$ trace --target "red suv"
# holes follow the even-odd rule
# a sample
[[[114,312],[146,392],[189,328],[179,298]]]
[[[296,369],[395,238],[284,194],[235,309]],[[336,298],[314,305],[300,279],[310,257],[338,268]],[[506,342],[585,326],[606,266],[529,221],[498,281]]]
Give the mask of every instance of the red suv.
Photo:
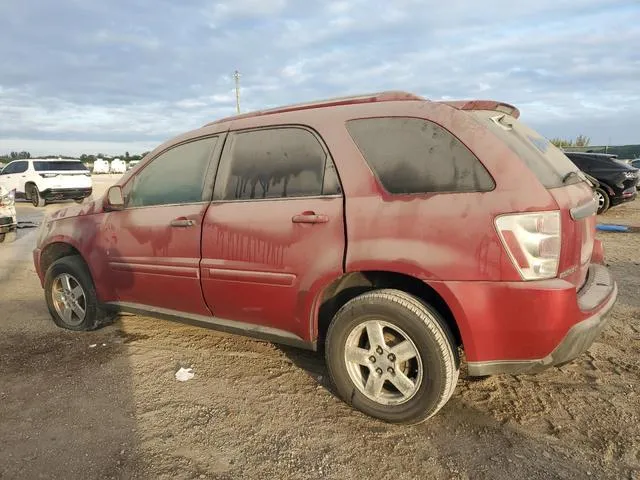
[[[417,423],[435,414],[453,394],[463,349],[471,376],[531,373],[568,362],[591,346],[616,298],[618,288],[603,263],[602,245],[594,238],[596,202],[588,181],[564,154],[520,121],[517,108],[495,101],[433,102],[404,92],[387,92],[260,111],[213,122],[161,145],[111,187],[102,199],[58,211],[43,224],[33,257],[52,317],[59,326],[75,330],[94,330],[120,310],[153,315],[315,350],[322,346],[336,391],[347,402],[370,415],[394,423]]]

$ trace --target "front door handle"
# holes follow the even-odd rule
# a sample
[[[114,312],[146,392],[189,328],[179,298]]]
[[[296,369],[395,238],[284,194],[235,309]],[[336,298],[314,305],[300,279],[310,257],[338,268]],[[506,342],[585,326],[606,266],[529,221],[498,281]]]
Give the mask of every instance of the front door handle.
[[[170,224],[171,227],[190,227],[196,224],[194,220],[183,218],[178,218],[173,220],[172,220]]]
[[[293,223],[307,223],[311,224],[322,223],[327,223],[329,220],[329,216],[321,214],[316,214],[310,211],[308,211],[301,214],[295,215],[291,218]]]

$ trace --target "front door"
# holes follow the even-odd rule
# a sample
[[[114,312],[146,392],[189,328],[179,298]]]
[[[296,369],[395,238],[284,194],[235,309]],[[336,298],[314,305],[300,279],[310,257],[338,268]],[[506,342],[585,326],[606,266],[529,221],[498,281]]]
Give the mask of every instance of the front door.
[[[0,184],[9,191],[14,190],[15,189],[18,196],[24,196],[24,188],[26,176],[26,172],[28,168],[28,161],[20,161],[15,161],[9,164],[5,167],[0,175]]]
[[[200,285],[199,270],[202,226],[204,217],[211,198],[214,173],[211,158],[217,159],[222,143],[221,136],[212,136],[174,146],[161,153],[132,177],[124,186],[126,209],[108,213],[103,228],[101,240],[108,259],[108,282],[112,289],[111,300],[129,306],[144,308],[150,307],[207,316],[211,315],[203,300]]]
[[[305,340],[310,340],[309,307],[313,301],[312,296],[318,285],[342,274],[345,243],[342,193],[333,163],[320,139],[311,131],[296,127],[276,128],[237,132],[229,135],[222,156],[212,203],[204,219],[201,272],[204,297],[214,316],[220,319],[279,330]]]

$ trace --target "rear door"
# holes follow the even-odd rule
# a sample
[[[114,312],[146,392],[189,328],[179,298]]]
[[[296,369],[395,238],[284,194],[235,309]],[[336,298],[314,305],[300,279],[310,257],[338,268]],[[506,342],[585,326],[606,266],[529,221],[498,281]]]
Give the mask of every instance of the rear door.
[[[106,213],[100,235],[100,247],[105,251],[98,253],[99,257],[108,259],[107,271],[108,283],[112,289],[109,300],[139,308],[153,307],[167,310],[207,316],[211,315],[204,302],[200,286],[199,271],[203,219],[212,195],[215,164],[210,158],[217,158],[223,141],[223,136],[212,136],[190,141],[171,147],[158,155],[128,180],[124,187],[126,206],[124,210]]]
[[[342,193],[332,159],[319,136],[310,130],[300,127],[279,127],[230,133],[223,151],[212,203],[204,221],[201,272],[203,292],[207,305],[217,318],[278,329],[306,340],[311,336],[309,312],[317,286],[342,274],[345,243]]]
[[[571,282],[578,288],[584,283],[591,257],[595,235],[595,216],[597,205],[592,189],[574,163],[560,150],[538,133],[510,115],[494,111],[475,111],[471,114],[509,146],[529,168],[553,197],[561,211],[561,253],[558,276]]]

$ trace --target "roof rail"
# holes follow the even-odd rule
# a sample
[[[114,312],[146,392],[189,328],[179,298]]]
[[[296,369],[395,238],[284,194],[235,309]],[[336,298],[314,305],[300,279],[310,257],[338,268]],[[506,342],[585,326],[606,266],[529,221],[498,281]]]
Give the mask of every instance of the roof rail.
[[[512,105],[502,102],[491,100],[463,100],[459,101],[443,101],[437,102],[448,105],[461,110],[490,110],[502,112],[512,116],[517,119],[520,115],[519,109]]]
[[[228,121],[286,112],[328,107],[335,106],[366,103],[397,101],[424,101],[425,98],[408,92],[400,91],[385,91],[381,92],[354,96],[337,97],[313,102],[301,103],[269,109],[256,111],[223,118],[206,124],[206,126]]]

